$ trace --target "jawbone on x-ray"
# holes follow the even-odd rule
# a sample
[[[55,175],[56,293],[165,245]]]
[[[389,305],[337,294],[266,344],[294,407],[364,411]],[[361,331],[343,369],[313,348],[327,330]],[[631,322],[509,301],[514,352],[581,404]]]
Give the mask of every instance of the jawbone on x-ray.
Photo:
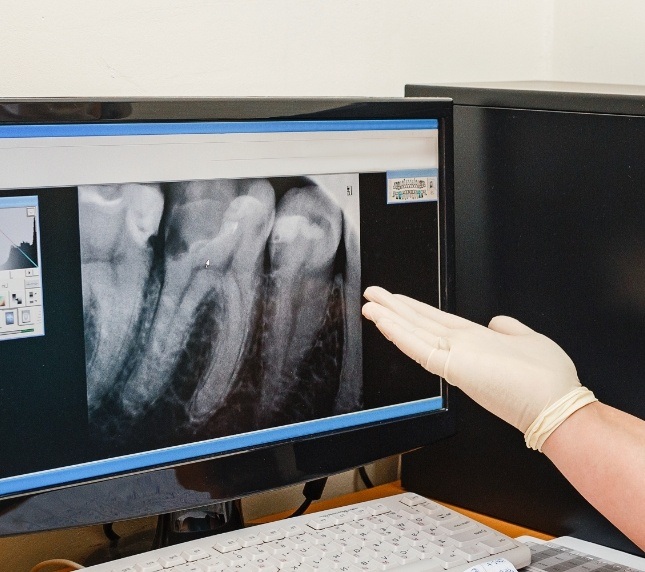
[[[358,193],[346,194],[347,187],[358,188],[357,174],[312,177],[83,186],[79,187],[79,202],[89,419],[101,440],[119,445],[120,435],[142,430],[142,442],[172,443],[295,422],[360,409],[362,398],[360,315],[360,261],[358,227]]]

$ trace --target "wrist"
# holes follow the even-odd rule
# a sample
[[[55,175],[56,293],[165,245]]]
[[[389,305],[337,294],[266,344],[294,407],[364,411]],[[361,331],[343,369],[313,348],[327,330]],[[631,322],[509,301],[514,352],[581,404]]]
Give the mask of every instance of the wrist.
[[[542,453],[542,447],[547,440],[560,426],[565,421],[574,413],[589,404],[598,400],[589,389],[581,386],[571,390],[558,400],[543,410],[531,424],[527,429],[525,433],[525,441],[527,446]]]

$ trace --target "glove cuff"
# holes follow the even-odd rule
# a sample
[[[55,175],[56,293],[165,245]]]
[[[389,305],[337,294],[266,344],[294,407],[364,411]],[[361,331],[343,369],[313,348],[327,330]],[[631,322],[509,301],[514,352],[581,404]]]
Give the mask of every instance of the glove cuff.
[[[588,389],[584,387],[579,387],[566,394],[557,401],[542,411],[528,428],[525,434],[525,441],[527,446],[542,453],[542,446],[550,435],[573,413],[583,407],[597,400],[593,393]]]

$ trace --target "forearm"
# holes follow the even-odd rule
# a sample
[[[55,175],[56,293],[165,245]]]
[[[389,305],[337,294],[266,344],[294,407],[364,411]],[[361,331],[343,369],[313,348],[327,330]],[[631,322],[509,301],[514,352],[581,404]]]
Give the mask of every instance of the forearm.
[[[598,402],[587,405],[572,415],[547,439],[542,449],[547,456],[579,492],[599,511],[641,548],[645,548],[645,421]]]

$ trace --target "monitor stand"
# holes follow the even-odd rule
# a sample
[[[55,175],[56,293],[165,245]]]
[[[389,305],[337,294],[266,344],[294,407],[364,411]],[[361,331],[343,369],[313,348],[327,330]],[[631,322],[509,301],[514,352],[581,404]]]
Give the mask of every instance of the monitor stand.
[[[190,510],[170,513],[159,516],[154,543],[154,549],[237,529],[244,527],[241,500],[232,500]]]
[[[185,511],[163,514],[158,516],[156,528],[153,526],[126,536],[121,536],[107,524],[104,528],[108,542],[90,555],[85,559],[84,566],[90,566],[146,552],[150,550],[183,542],[244,527],[241,501],[233,500]]]

